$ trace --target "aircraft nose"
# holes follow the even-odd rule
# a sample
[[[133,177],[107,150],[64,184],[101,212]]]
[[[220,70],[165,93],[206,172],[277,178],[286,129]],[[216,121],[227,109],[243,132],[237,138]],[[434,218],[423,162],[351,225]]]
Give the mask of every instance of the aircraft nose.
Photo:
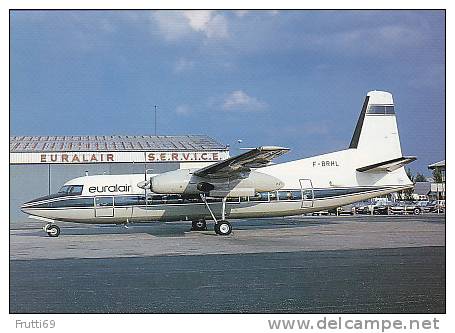
[[[23,213],[28,214],[30,214],[31,210],[32,207],[33,209],[34,204],[34,200],[30,201],[29,201],[21,205],[20,209]]]
[[[37,206],[39,202],[55,197],[55,195],[51,195],[48,195],[36,198],[26,202],[22,204],[20,208],[23,213],[29,214],[31,210],[31,208],[33,208]]]
[[[20,208],[21,211],[26,214],[30,214],[32,210],[33,207],[37,205],[35,203],[35,199],[22,204]]]
[[[23,213],[28,214],[30,213],[30,208],[23,205],[20,207],[20,209]]]

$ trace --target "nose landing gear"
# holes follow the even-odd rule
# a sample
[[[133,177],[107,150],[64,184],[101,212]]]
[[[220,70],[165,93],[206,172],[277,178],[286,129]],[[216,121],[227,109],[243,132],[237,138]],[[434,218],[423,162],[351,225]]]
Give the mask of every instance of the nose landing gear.
[[[200,219],[198,220],[192,221],[192,226],[191,230],[194,231],[203,231],[207,230],[206,222],[205,219]]]
[[[49,237],[58,237],[60,234],[60,228],[56,225],[52,223],[47,223],[43,228],[43,230],[47,233]]]

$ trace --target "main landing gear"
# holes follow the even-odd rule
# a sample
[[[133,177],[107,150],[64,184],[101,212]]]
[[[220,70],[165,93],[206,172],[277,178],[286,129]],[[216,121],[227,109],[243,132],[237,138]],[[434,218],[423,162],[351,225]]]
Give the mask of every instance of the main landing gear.
[[[232,231],[232,227],[230,223],[226,220],[220,220],[216,222],[214,228],[216,234],[225,236],[229,235]]]
[[[210,207],[207,202],[204,194],[200,194],[202,200],[205,204],[211,215],[215,223],[214,229],[216,234],[224,236],[230,235],[232,231],[232,227],[230,223],[225,219],[226,197],[222,198],[222,216],[221,220],[217,220]]]
[[[52,223],[47,223],[43,228],[43,230],[47,233],[49,237],[58,237],[60,234],[60,228],[56,225]]]

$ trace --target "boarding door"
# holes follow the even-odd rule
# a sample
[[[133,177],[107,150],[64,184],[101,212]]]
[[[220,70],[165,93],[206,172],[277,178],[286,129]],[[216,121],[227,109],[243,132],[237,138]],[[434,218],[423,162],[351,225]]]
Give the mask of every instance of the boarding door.
[[[98,196],[100,197],[95,197],[95,217],[113,217],[114,215],[114,208],[113,204],[114,198],[111,196]]]
[[[310,179],[301,179],[299,180],[300,184],[302,193],[302,202],[301,207],[304,208],[308,208],[313,207],[314,199],[314,194],[312,182]]]

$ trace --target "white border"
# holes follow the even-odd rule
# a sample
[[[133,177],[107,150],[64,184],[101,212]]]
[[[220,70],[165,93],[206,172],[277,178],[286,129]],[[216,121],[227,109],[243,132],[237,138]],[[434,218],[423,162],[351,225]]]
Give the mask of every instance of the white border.
[[[136,330],[151,332],[195,331],[200,332],[265,332],[270,331],[265,320],[279,318],[288,319],[321,318],[321,315],[8,315],[9,284],[7,272],[9,260],[8,235],[4,232],[1,239],[3,271],[1,285],[1,322],[4,329],[15,329],[15,319],[29,320],[34,319],[57,319],[58,325],[54,332],[106,331],[115,332],[130,332]],[[412,1],[412,8],[405,2],[388,0],[378,2],[352,1],[324,1],[297,3],[287,0],[276,2],[225,0],[215,3],[208,1],[201,1],[196,4],[191,3],[193,8],[229,8],[244,9],[265,7],[272,9],[304,7],[310,9],[329,8],[333,9],[356,8],[377,9],[384,8],[389,9],[444,8],[448,9],[446,22],[448,35],[446,52],[447,88],[446,95],[450,96],[453,71],[450,59],[454,59],[452,31],[454,23],[452,12],[454,8],[453,2],[445,1]],[[2,68],[0,100],[5,111],[9,109],[9,79],[8,74],[9,55],[6,49],[9,39],[9,9],[76,8],[83,9],[104,8],[108,9],[123,8],[190,8],[188,1],[177,1],[173,0],[164,2],[138,1],[101,1],[97,0],[45,1],[4,1],[0,2],[0,13],[1,39],[4,51],[0,53]],[[447,332],[455,327],[454,316],[446,315],[345,315],[341,317],[389,319],[424,318],[432,319],[436,316],[441,322],[440,332]],[[451,262],[453,247],[449,241],[447,245],[447,312],[453,315],[452,297],[454,289],[452,281],[454,276]],[[5,160],[1,165],[4,183],[7,184],[9,143],[5,136],[2,147]],[[447,235],[448,241],[453,233],[453,213],[449,207],[447,218]],[[447,123],[452,125],[453,113],[451,99],[447,98]],[[8,132],[7,122],[2,122],[2,133]],[[450,194],[452,179],[450,171],[447,179]],[[452,155],[449,150],[447,157],[449,168],[452,163]],[[447,134],[447,142],[452,142],[453,135],[450,130]],[[2,191],[4,202],[9,199],[7,191]],[[6,223],[8,218],[4,212],[2,222]],[[345,330],[336,330],[340,332],[353,332]],[[337,314],[329,317],[338,318]],[[452,202],[450,195],[448,201]]]

